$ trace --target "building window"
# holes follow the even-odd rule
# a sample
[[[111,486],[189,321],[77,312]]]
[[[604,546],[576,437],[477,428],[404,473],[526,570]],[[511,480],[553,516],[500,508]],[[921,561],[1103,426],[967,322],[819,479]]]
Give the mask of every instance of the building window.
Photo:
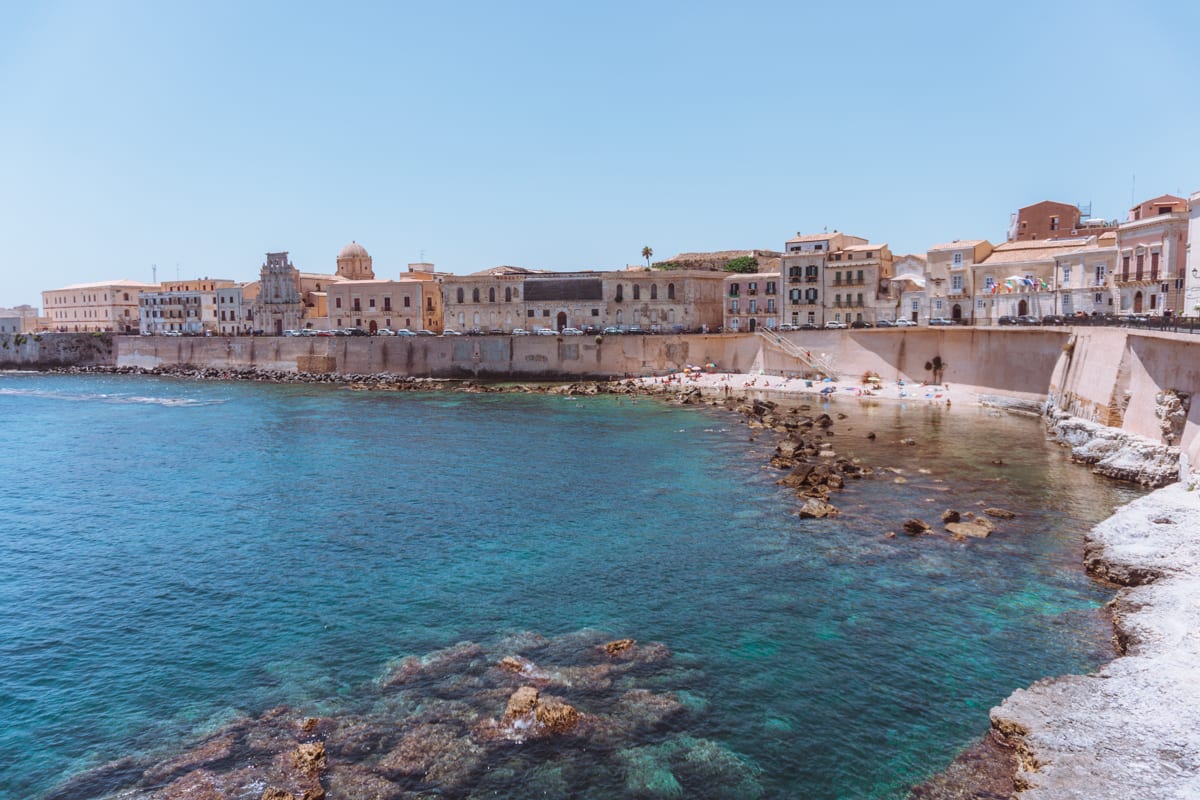
[[[737,297],[740,292],[740,283],[731,283],[729,286],[729,297]]]
[[[731,313],[735,314],[739,313],[739,301],[736,297],[731,300]]]
[[[342,308],[342,299],[340,296],[335,298],[335,308],[339,309]]]
[[[616,302],[623,302],[623,284],[617,284],[616,288],[615,299]]]
[[[1093,302],[1096,304],[1102,304],[1103,300],[1103,293],[1094,293],[1093,298]]]
[[[857,270],[856,277],[857,283],[861,285],[864,284],[864,270]]]
[[[511,287],[505,287],[505,301],[510,302],[512,298],[512,292]]]
[[[911,301],[911,312],[919,312],[919,299],[913,298]]]
[[[961,267],[963,264],[963,256],[961,252],[955,252],[953,255],[953,267]]]
[[[489,287],[489,293],[488,291],[489,299],[489,303],[496,303],[496,295],[494,287]]]
[[[650,300],[658,300],[658,292],[656,284],[651,284],[650,289]]]
[[[383,307],[384,311],[390,312],[392,310],[391,299],[390,295],[383,298]],[[461,292],[461,288],[459,291]]]
[[[768,298],[767,303],[767,309],[768,313],[774,313],[776,309],[775,302],[775,298]]]
[[[374,309],[376,306],[376,298],[372,297],[369,300],[368,305],[370,309]]]
[[[1050,219],[1049,229],[1052,231],[1057,231],[1059,228],[1059,216],[1051,216]]]
[[[462,304],[464,301],[464,289],[460,287],[456,291],[456,299],[457,303]]]
[[[771,295],[775,295],[777,292],[777,286],[776,282],[772,281],[768,281],[766,284],[766,294]]]
[[[407,308],[411,306],[411,300],[410,296],[403,296],[403,306]]]
[[[542,316],[545,317],[549,317],[551,312],[547,309],[542,311]]]
[[[936,310],[940,311],[943,307],[943,302],[940,298],[934,301],[934,306]]]
[[[1062,276],[1061,280],[1063,285],[1068,285],[1070,281],[1071,269],[1069,265],[1064,265],[1062,268]]]
[[[984,309],[984,302],[983,298],[976,298],[976,309]]]
[[[535,314],[534,310],[530,309],[527,312],[527,316],[528,318],[532,318],[536,315]]]
[[[957,294],[962,292],[963,288],[963,276],[960,274],[956,274],[951,277],[951,291]]]
[[[480,293],[477,287],[472,289],[472,293],[473,303],[480,303]]]
[[[632,296],[634,301],[640,300],[640,285],[634,284],[632,288]]]
[[[594,317],[598,317],[599,315],[599,309],[597,308],[592,308],[591,311],[591,316]]]
[[[673,283],[669,283],[667,287],[667,294],[668,300],[676,300],[675,291],[675,287]]]

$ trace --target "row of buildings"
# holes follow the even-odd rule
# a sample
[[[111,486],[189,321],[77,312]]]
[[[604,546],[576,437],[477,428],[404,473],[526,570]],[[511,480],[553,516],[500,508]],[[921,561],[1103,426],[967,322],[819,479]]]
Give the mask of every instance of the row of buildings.
[[[968,324],[992,324],[1001,316],[1060,314],[1194,314],[1200,307],[1200,253],[1189,252],[1188,242],[1200,236],[1200,194],[1187,199],[1165,195],[1134,206],[1124,221],[1091,218],[1089,208],[1048,201],[1022,208],[1012,216],[1006,242],[995,244],[983,239],[957,240],[932,246],[923,254],[894,254],[888,245],[838,231],[794,236],[781,251],[760,250],[680,255],[652,266],[603,271],[553,272],[506,266],[462,276],[437,272],[431,263],[414,263],[394,278],[376,278],[372,256],[355,241],[338,252],[333,273],[304,272],[284,252],[268,253],[256,281],[205,278],[150,284],[124,280],[75,285],[43,292],[43,312],[27,306],[0,311],[0,333],[46,331],[211,335],[280,334],[290,330],[351,328],[508,333],[518,329],[611,328],[657,332],[720,330],[744,332],[781,327],[905,319],[919,323],[942,317]],[[758,271],[729,273],[724,269],[734,258]]]

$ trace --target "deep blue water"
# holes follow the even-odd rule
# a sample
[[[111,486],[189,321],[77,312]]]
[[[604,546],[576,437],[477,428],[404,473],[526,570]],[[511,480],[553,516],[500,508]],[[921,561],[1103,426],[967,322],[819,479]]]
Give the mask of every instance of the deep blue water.
[[[609,397],[575,400],[548,396],[366,393],[331,387],[189,382],[169,379],[0,374],[0,679],[0,797],[35,798],[75,773],[125,754],[178,749],[240,711],[255,712],[284,703],[319,714],[348,704],[396,658],[529,629],[551,637],[587,628],[667,644],[686,668],[694,697],[682,732],[717,742],[756,769],[766,797],[891,797],[945,765],[988,726],[988,710],[1014,689],[1044,676],[1090,670],[1111,656],[1100,608],[1110,595],[1081,573],[1081,534],[1134,492],[1094,477],[1044,440],[1038,422],[961,408],[836,406],[852,416],[834,427],[837,450],[904,474],[854,482],[831,498],[844,514],[832,521],[800,521],[795,498],[764,465],[772,445],[725,412]],[[911,516],[935,522],[943,509],[978,510],[980,502],[1023,512],[987,540],[955,543],[943,537],[884,537]]]

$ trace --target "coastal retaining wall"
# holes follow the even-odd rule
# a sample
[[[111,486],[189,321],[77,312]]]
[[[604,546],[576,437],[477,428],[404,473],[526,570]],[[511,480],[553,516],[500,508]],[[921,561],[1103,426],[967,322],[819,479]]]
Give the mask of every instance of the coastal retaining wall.
[[[114,337],[106,333],[71,334],[44,333],[40,334],[0,334],[0,369],[40,369],[69,366],[110,366],[115,364]]]

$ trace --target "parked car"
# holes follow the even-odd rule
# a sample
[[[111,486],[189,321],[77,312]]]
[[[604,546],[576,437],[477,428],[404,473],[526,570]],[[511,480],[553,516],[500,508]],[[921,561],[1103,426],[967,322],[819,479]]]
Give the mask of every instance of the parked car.
[[[567,336],[579,336],[583,335],[583,331],[577,328],[571,327],[565,327],[561,332],[562,335]]]
[[[437,334],[432,331],[425,329],[421,329],[416,332],[418,336],[436,336]]]
[[[534,329],[534,335],[543,336],[552,336],[556,335],[556,331],[550,328],[543,327],[539,327]]]
[[[624,334],[620,327],[616,326],[608,326],[603,329],[603,335],[619,335]]]
[[[627,333],[632,334],[643,334],[644,332],[640,326],[636,325],[632,325],[627,328]]]
[[[1016,325],[1018,324],[1016,316],[1004,315],[997,318],[997,324],[1002,326],[1007,325]]]
[[[885,320],[878,320],[875,327],[882,328],[889,328],[896,327],[897,323],[890,320],[883,319]]]
[[[514,328],[511,333],[511,335],[516,336],[525,336],[529,335],[529,331],[522,328]]]
[[[1041,325],[1063,325],[1065,321],[1062,316],[1054,314],[1050,314],[1048,315],[1044,315],[1041,319]]]
[[[865,320],[856,320],[850,324],[850,328],[857,329],[871,328],[875,326],[870,322]]]
[[[810,322],[806,322],[798,326],[798,330],[817,330],[818,326],[815,324]]]
[[[446,329],[448,330],[443,331],[442,336],[463,336],[462,332],[456,330],[450,329]]]
[[[395,336],[415,336],[416,334],[410,330],[406,329],[400,329],[395,332]]]
[[[846,324],[842,322],[834,320],[831,320],[826,322],[824,327],[828,329],[843,329],[848,328]]]
[[[894,324],[898,327],[916,327],[917,323],[911,320],[905,319],[897,319]]]
[[[1021,315],[1017,317],[1017,325],[1040,325],[1041,323],[1040,319],[1036,316],[1026,314],[1028,315]]]
[[[794,326],[790,324],[781,324],[777,330],[781,332],[786,332],[796,330],[798,326]]]
[[[381,328],[376,331],[375,335],[382,336],[394,336],[395,334],[391,329],[387,328]]]
[[[287,337],[297,337],[301,335],[299,330],[288,329],[283,331],[283,335]]]

